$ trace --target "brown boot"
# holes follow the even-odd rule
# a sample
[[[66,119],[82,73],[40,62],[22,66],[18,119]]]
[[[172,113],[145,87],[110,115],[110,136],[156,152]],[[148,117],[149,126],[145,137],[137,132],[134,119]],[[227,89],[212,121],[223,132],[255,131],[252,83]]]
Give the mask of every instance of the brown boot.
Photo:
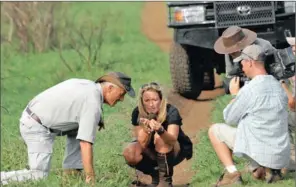
[[[217,183],[215,186],[216,187],[224,186],[232,184],[242,184],[243,182],[241,175],[241,173],[237,171],[233,173],[228,173],[230,172],[224,171],[226,172],[222,174]]]
[[[158,164],[159,172],[159,187],[173,187],[173,183],[172,179],[173,175],[173,164],[172,164],[174,157],[174,152],[172,151],[170,152],[165,154],[159,153],[157,153],[157,157],[156,159]]]
[[[279,169],[275,169],[265,168],[266,172],[266,176],[265,179],[267,183],[273,183],[283,179],[281,172],[281,170]]]
[[[252,175],[254,179],[259,180],[265,180],[266,174],[265,168],[261,166],[259,167],[252,172]]]
[[[157,172],[150,175],[152,180],[151,185],[151,187],[156,187],[159,183],[159,173],[157,169]]]

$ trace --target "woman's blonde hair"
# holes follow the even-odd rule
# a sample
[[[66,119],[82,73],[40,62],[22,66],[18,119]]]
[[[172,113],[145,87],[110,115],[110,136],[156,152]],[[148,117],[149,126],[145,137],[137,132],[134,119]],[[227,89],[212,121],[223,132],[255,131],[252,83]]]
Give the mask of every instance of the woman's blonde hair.
[[[143,104],[143,94],[147,91],[155,91],[159,96],[161,100],[161,104],[156,119],[158,122],[162,124],[166,119],[167,113],[167,100],[163,95],[163,93],[160,87],[157,83],[153,82],[152,82],[148,84],[144,84],[140,89],[139,91],[138,106],[139,112],[138,121],[140,117],[141,118],[145,118],[149,119],[149,114],[147,113]]]

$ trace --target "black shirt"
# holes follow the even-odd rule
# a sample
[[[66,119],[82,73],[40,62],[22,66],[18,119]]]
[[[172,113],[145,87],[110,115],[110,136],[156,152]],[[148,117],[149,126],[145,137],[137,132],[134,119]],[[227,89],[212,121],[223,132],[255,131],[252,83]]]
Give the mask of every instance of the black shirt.
[[[181,148],[182,146],[182,144],[186,138],[186,136],[181,128],[182,123],[182,119],[177,108],[170,104],[167,104],[167,114],[166,119],[162,124],[162,125],[166,131],[167,130],[169,125],[178,125],[180,126],[178,138],[178,143],[179,141]],[[131,118],[132,125],[136,126],[140,125],[138,124],[138,120],[139,112],[138,107],[137,107],[133,110]],[[154,141],[151,141],[148,147],[154,147],[153,142]]]

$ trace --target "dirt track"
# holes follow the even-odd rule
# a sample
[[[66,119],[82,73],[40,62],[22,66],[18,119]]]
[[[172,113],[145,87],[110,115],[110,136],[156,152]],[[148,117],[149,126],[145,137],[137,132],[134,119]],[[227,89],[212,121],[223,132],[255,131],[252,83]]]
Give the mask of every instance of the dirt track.
[[[186,134],[192,139],[194,143],[197,143],[197,138],[196,136],[197,132],[203,128],[206,128],[210,126],[210,116],[212,108],[211,101],[199,101],[189,100],[182,97],[176,94],[169,90],[168,96],[169,102],[175,105],[179,110],[183,119],[183,128]],[[172,42],[172,33],[167,27],[167,13],[166,4],[163,2],[146,2],[144,5],[142,15],[142,31],[150,40],[154,42],[165,52],[169,52],[170,46]],[[190,182],[191,177],[195,174],[190,169],[192,160],[189,161],[184,161],[175,168],[174,179],[174,184],[180,187]],[[199,99],[215,98],[215,97],[224,93],[223,89],[219,89],[212,91],[205,91],[200,95]],[[216,76],[216,84],[217,86],[221,84],[218,76]]]

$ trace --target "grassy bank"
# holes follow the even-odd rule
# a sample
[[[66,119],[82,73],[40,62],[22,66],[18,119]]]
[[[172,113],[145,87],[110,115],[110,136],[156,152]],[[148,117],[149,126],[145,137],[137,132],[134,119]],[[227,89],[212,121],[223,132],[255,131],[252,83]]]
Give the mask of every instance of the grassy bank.
[[[26,148],[19,134],[19,118],[28,101],[41,91],[59,82],[73,77],[84,78],[95,80],[99,76],[108,71],[122,71],[129,75],[133,78],[133,85],[137,92],[140,85],[149,81],[156,81],[169,86],[170,80],[168,58],[158,47],[147,40],[142,34],[140,28],[142,2],[74,2],[69,4],[68,14],[73,17],[78,27],[87,22],[99,23],[103,16],[108,12],[109,19],[100,56],[101,63],[93,66],[89,72],[84,64],[77,66],[80,63],[78,54],[73,50],[66,50],[62,51],[65,57],[72,67],[76,67],[75,72],[70,72],[62,62],[57,51],[52,51],[40,54],[20,54],[10,50],[8,46],[2,46],[1,55],[1,75],[2,79],[1,90],[1,146],[1,171],[23,169],[27,164],[27,159]],[[114,108],[104,107],[104,113],[106,125],[106,129],[98,133],[95,145],[95,154],[94,156],[97,182],[96,186],[109,187],[120,186],[125,187],[129,184],[131,179],[128,175],[129,170],[120,154],[125,143],[130,141],[130,115],[133,108],[136,104],[136,100],[126,97],[125,101],[119,104]],[[84,186],[83,182],[77,179],[69,180],[62,180],[61,173],[65,142],[65,137],[58,137],[55,142],[50,175],[48,179],[37,182],[30,182],[18,184],[12,184],[8,186]]]

